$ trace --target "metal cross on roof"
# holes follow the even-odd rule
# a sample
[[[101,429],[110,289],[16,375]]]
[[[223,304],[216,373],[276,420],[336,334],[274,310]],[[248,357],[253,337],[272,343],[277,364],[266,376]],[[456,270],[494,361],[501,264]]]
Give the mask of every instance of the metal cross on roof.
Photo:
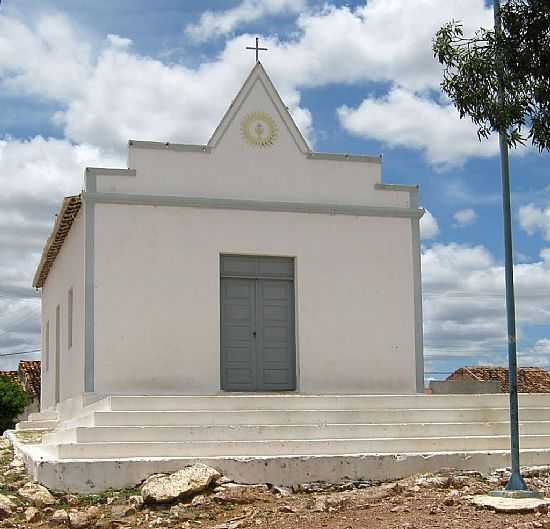
[[[247,46],[246,49],[255,50],[256,54],[256,62],[259,62],[259,50],[266,51],[269,49],[263,47],[259,47],[259,39],[260,38],[256,37],[256,43],[254,47],[251,47]]]

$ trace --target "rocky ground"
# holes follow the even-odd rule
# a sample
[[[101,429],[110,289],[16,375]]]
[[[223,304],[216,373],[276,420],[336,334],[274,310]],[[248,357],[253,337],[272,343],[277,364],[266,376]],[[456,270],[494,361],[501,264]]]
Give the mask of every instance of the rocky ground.
[[[76,495],[52,492],[31,481],[20,461],[15,459],[7,441],[0,439],[0,528],[33,528],[62,527],[77,529],[173,528],[236,529],[246,528],[271,529],[327,528],[332,529],[427,529],[436,528],[477,529],[550,529],[550,517],[546,507],[529,514],[500,514],[476,508],[471,502],[471,497],[499,488],[506,480],[506,471],[484,476],[474,472],[447,471],[434,475],[421,475],[398,481],[385,483],[371,482],[312,483],[300,485],[291,489],[262,485],[245,486],[235,484],[209,467],[198,465],[169,476],[159,475],[151,477],[135,489],[112,491],[96,495]],[[527,469],[528,484],[550,496],[550,467]]]

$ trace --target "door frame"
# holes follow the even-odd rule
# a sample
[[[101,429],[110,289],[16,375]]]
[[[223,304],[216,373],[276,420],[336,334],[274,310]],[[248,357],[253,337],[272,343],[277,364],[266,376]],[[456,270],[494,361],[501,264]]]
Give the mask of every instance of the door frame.
[[[298,388],[299,372],[297,346],[296,289],[296,259],[292,256],[279,256],[259,254],[242,254],[220,253],[219,258],[218,282],[219,288],[219,355],[220,377],[220,391],[229,393],[248,392],[260,393],[297,392]],[[223,279],[246,279],[258,281],[263,279],[270,280],[283,280],[291,283],[290,296],[290,331],[292,354],[291,364],[293,368],[292,373],[292,389],[254,390],[237,390],[224,388],[223,339],[223,309],[222,298],[223,294],[222,283]],[[287,264],[282,270],[277,270],[277,266],[270,270],[262,270],[262,264]],[[247,262],[251,265],[240,271],[238,266],[223,266],[228,263],[236,264],[240,262]],[[254,304],[256,305],[258,294],[256,287]]]

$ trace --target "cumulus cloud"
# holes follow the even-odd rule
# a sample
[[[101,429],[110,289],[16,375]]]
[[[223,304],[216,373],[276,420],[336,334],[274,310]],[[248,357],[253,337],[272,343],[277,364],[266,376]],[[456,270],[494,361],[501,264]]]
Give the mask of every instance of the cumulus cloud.
[[[243,0],[240,4],[230,9],[218,12],[210,11],[204,11],[197,24],[189,24],[185,29],[185,33],[194,40],[198,42],[203,42],[216,37],[229,34],[242,24],[253,22],[263,17],[284,14],[295,14],[300,12],[305,9],[306,4],[305,0]]]
[[[452,215],[456,223],[454,227],[463,227],[473,223],[477,218],[477,213],[471,207],[466,209],[458,210]]]
[[[31,281],[46,239],[53,225],[54,217],[63,196],[80,192],[82,187],[84,167],[102,165],[125,168],[124,160],[114,154],[89,145],[75,145],[65,140],[49,139],[38,136],[28,140],[5,139],[0,142],[0,177],[3,192],[0,196],[0,353],[35,349],[39,344],[39,303],[36,292],[31,288]],[[20,358],[9,357],[12,363]]]
[[[424,315],[424,332],[426,356],[431,360],[448,360],[454,357],[482,363],[501,363],[505,360],[506,348],[506,335],[504,269],[484,246],[469,246],[453,243],[449,244],[436,244],[422,252]],[[514,267],[518,331],[521,346],[522,329],[527,325],[550,325],[550,249],[544,249],[540,255],[540,260],[528,263],[519,264]],[[540,348],[530,350],[531,358],[523,357],[525,361],[534,362],[533,355],[544,356]]]
[[[537,340],[533,346],[520,351],[518,353],[519,360],[522,365],[537,366],[542,366],[547,367],[550,363],[550,339],[544,337],[543,339]]]
[[[420,220],[420,235],[422,240],[426,240],[435,238],[439,233],[439,226],[437,221],[435,217],[426,209],[424,214]]]
[[[78,94],[82,88],[81,84],[90,74],[90,45],[79,33],[72,22],[62,15],[41,16],[33,27],[13,17],[0,15],[0,85],[3,89],[33,94],[58,100],[65,100]]]
[[[441,69],[434,60],[431,45],[433,36],[442,24],[453,18],[461,18],[466,32],[483,25],[492,25],[492,14],[482,0],[462,0],[458,2],[442,2],[438,0],[371,0],[353,10],[345,6],[338,8],[328,4],[320,10],[306,12],[297,19],[299,33],[296,39],[287,43],[274,53],[269,52],[270,66],[275,53],[285,52],[288,77],[302,86],[319,86],[330,83],[348,83],[372,81],[389,81],[415,90],[438,89],[441,78]],[[420,10],[423,17],[417,16]]]
[[[537,232],[540,232],[545,241],[550,241],[550,207],[542,208],[537,207],[532,203],[528,204],[528,205],[520,207],[519,212],[519,222],[522,229],[529,235],[533,235]]]
[[[406,89],[394,87],[386,96],[366,98],[356,109],[344,105],[337,110],[341,125],[352,134],[362,137],[376,139],[391,147],[404,147],[423,151],[428,161],[438,166],[445,167],[461,165],[468,157],[489,157],[498,153],[498,140],[494,135],[487,141],[479,142],[477,136],[477,127],[467,118],[460,120],[457,110],[451,105],[438,103],[426,96],[420,96]]]
[[[9,43],[0,54],[0,73],[5,87],[54,99],[64,106],[55,117],[69,139],[105,147],[116,146],[122,151],[128,138],[186,142],[206,142],[251,67],[251,57],[242,51],[253,39],[253,35],[243,35],[230,39],[215,60],[190,68],[181,63],[169,64],[133,52],[130,40],[114,35],[109,36],[96,54],[90,54],[90,46],[71,22],[62,17],[42,17],[35,26],[1,14],[0,35],[7,35]],[[410,90],[438,89],[441,73],[431,51],[431,39],[436,29],[444,22],[459,15],[468,30],[491,21],[491,13],[482,0],[463,0],[453,3],[436,0],[414,0],[404,3],[397,0],[373,0],[354,9],[328,5],[302,13],[296,20],[297,31],[286,40],[271,36],[262,40],[270,50],[265,59],[269,72],[305,136],[312,140],[311,114],[300,105],[300,89],[338,83],[390,82]],[[290,8],[287,0],[243,0],[237,8],[213,14],[216,20],[241,20],[235,13],[253,12],[247,6],[255,6],[257,12],[275,12]],[[400,122],[405,118],[391,106],[379,121]],[[419,135],[429,134],[432,121],[416,120]],[[436,163],[443,163],[444,149],[436,147],[433,151]],[[468,155],[486,155],[481,148],[468,150]],[[426,15],[420,21],[417,16],[419,9]],[[387,134],[382,131],[379,139],[385,140]],[[36,59],[17,60],[22,56]],[[343,49],[347,60],[341,60]],[[451,127],[451,119],[445,121]]]

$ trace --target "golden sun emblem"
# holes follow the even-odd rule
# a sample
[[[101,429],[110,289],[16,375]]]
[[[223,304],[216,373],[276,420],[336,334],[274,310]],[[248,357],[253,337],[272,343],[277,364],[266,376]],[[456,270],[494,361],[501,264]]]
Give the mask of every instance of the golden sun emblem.
[[[257,111],[259,112],[252,112],[246,115],[241,124],[241,133],[246,142],[252,145],[260,147],[265,147],[273,145],[277,138],[277,127],[273,118],[266,113]]]

